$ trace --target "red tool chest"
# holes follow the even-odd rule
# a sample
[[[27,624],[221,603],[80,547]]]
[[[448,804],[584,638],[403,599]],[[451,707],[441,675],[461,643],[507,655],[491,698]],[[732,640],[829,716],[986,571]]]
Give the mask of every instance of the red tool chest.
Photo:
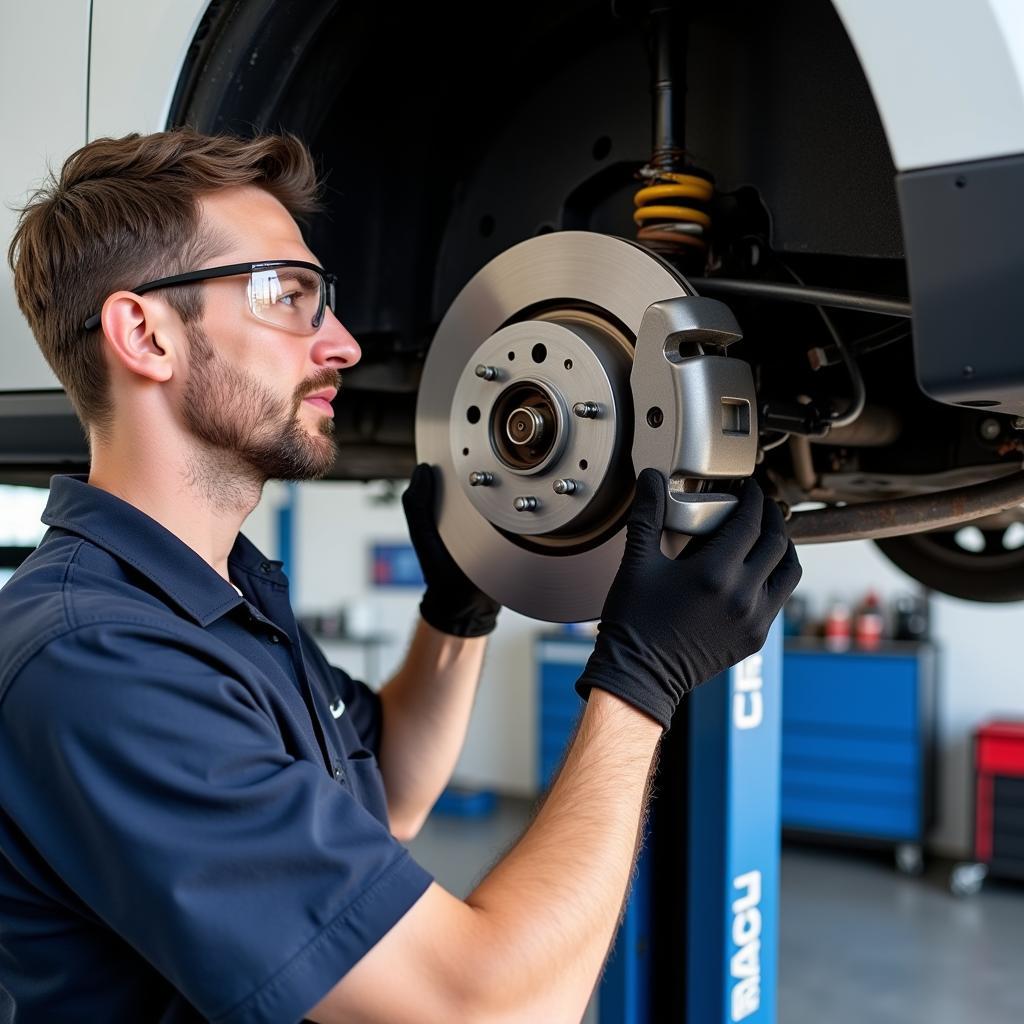
[[[992,875],[1024,879],[1024,720],[1018,721],[992,721],[977,729],[974,740],[976,782],[975,787],[974,854],[977,860],[987,865]]]

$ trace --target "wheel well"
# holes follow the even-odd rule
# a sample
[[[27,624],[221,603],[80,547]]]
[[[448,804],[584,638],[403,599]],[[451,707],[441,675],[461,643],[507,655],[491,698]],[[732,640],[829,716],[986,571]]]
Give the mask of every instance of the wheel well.
[[[339,275],[339,314],[364,346],[364,361],[346,377],[346,402],[339,403],[338,434],[348,459],[400,475],[410,464],[418,365],[448,304],[477,270],[512,244],[547,230],[571,228],[631,236],[633,172],[649,155],[651,109],[644,23],[624,5],[566,0],[518,4],[516,18],[468,48],[461,12],[435,5],[394,10],[368,4],[315,0],[299,5],[268,0],[218,0],[210,6],[189,52],[169,118],[204,131],[294,131],[307,142],[327,177],[327,212],[309,230],[310,248]],[[688,146],[724,190],[746,189],[767,210],[771,247],[806,260],[841,256],[846,277],[902,276],[902,246],[889,152],[864,76],[830,0],[755,5],[735,0],[696,14],[690,29],[687,107]]]

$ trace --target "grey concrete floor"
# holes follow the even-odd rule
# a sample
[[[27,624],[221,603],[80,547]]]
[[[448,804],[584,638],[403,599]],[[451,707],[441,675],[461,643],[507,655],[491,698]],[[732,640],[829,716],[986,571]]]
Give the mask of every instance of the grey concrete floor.
[[[952,897],[947,888],[949,864],[941,861],[928,868],[922,877],[907,877],[894,870],[890,859],[816,848],[787,846],[783,851],[780,923],[780,1022],[828,1021],[832,1024],[967,1024],[972,1021],[1000,1024],[1024,1022],[1024,886],[988,882],[979,894],[964,898]]]
[[[970,1024],[1020,1024],[1024,1019],[1024,886],[989,882],[977,896],[956,899],[947,892],[948,864],[934,864],[916,879],[899,874],[888,857],[825,848],[787,846],[783,851],[780,931],[779,1024]],[[493,815],[479,820],[433,815],[410,846],[413,855],[449,890],[464,897],[517,838],[529,819],[531,802],[504,798]],[[589,1008],[584,1024],[598,1024],[595,1007]]]

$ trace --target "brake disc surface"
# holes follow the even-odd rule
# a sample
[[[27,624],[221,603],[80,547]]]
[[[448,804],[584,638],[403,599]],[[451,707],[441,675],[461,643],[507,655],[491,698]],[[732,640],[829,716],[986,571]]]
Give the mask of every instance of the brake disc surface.
[[[586,231],[545,234],[512,247],[482,268],[459,293],[441,322],[426,359],[416,408],[417,458],[437,468],[439,497],[438,526],[447,548],[468,577],[494,599],[523,614],[550,622],[584,621],[597,618],[622,555],[625,521],[635,480],[630,455],[634,421],[629,379],[634,341],[645,311],[654,302],[693,294],[684,279],[668,264],[629,241]]]

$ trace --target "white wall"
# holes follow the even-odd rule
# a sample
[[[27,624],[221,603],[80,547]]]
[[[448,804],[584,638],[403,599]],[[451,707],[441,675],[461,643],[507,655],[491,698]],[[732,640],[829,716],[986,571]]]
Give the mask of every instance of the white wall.
[[[1024,717],[1024,681],[1020,668],[1024,646],[1024,603],[996,605],[962,601],[940,594],[932,594],[932,633],[939,646],[939,686],[938,719],[939,745],[937,826],[930,842],[936,851],[958,857],[970,854],[970,734],[979,723],[994,716]],[[921,589],[918,583],[888,562],[874,544],[865,542],[800,547],[804,575],[798,591],[812,601],[812,612],[819,615],[831,594],[857,599],[873,586],[883,598]]]
[[[275,509],[288,498],[285,486],[276,482],[270,482],[265,485],[261,501],[245,521],[241,531],[262,551],[269,557],[274,558],[277,554],[277,541],[276,524],[274,519]]]
[[[1024,635],[1024,604],[984,605],[933,595],[933,634],[939,645],[939,821],[931,842],[936,851],[965,857],[969,849],[969,736],[976,724],[994,715],[1024,716],[1024,682],[1018,669]],[[373,588],[369,582],[368,550],[373,541],[404,540],[407,535],[397,489],[391,503],[376,503],[384,484],[318,483],[299,485],[294,602],[297,613],[329,609],[341,604],[361,604],[375,628],[393,635],[380,658],[384,678],[397,666],[416,618],[419,593]],[[535,634],[550,627],[504,610],[491,644],[469,734],[453,780],[458,784],[491,787],[503,792],[527,794],[535,791],[536,700],[532,645]],[[857,600],[868,588],[875,588],[885,600],[920,586],[889,563],[872,543],[862,542],[800,548],[804,574],[799,591],[810,600],[813,614],[820,613],[831,594]],[[269,553],[277,551],[273,508],[286,495],[283,485],[270,483],[261,505],[245,525],[246,534]],[[358,649],[324,643],[331,661],[364,678],[364,662]]]

